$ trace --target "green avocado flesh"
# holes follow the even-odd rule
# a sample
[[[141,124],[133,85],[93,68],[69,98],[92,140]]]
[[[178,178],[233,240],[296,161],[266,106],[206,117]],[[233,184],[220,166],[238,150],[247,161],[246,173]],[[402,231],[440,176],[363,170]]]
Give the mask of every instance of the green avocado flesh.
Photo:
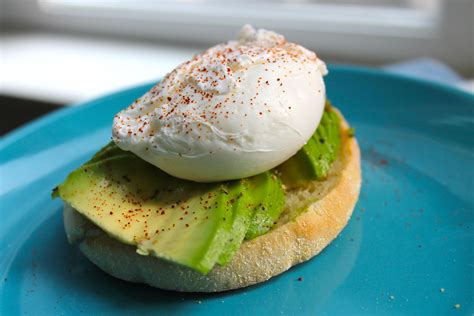
[[[91,160],[70,174],[64,183],[58,186],[57,194],[65,201],[113,237],[125,243],[137,246],[137,253],[149,254],[190,267],[205,274],[217,263],[222,264],[228,263],[243,241],[248,231],[256,211],[263,207],[270,218],[279,217],[283,209],[284,193],[279,180],[270,171],[250,178],[220,183],[198,183],[174,178],[129,152],[124,152],[111,143],[98,152]],[[270,189],[274,197],[271,202],[267,195]]]
[[[245,239],[252,239],[268,232],[279,219],[284,209],[285,195],[282,183],[288,188],[294,188],[312,180],[324,178],[337,156],[340,145],[340,119],[327,105],[319,126],[310,140],[297,154],[278,167],[277,174],[273,170],[251,177],[238,180],[216,183],[200,183],[179,179],[169,175],[130,152],[123,151],[112,142],[95,154],[92,159],[70,174],[65,181],[53,191],[53,198],[58,196],[114,238],[122,242],[137,247],[137,252],[144,255],[150,255],[180,264],[206,274],[217,264],[224,265],[230,261]]]
[[[280,216],[284,206],[285,200],[284,194],[280,194],[279,188],[282,187],[280,179],[275,174],[268,172],[255,176],[259,178],[258,180],[251,183],[251,192],[257,196],[260,196],[259,203],[255,205],[256,210],[245,236],[246,239],[252,239],[268,232],[274,225]]]
[[[333,110],[329,103],[327,103],[319,125],[315,132],[305,145],[292,157],[279,166],[277,168],[281,176],[283,184],[289,189],[301,186],[309,181],[325,179],[333,163],[338,155],[341,144],[340,117]]]

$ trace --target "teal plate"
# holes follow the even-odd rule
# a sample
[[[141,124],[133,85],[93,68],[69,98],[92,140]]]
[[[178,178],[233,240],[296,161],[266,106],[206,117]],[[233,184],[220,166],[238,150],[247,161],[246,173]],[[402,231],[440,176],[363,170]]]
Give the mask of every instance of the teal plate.
[[[337,314],[439,314],[472,315],[474,311],[474,187],[474,96],[449,87],[366,69],[339,66],[333,67],[326,80],[329,97],[342,111],[355,130],[362,150],[363,185],[361,195],[349,224],[340,236],[316,258],[299,265],[261,285],[219,294],[185,294],[159,290],[143,285],[128,283],[109,276],[94,266],[74,247],[67,244],[62,224],[61,202],[50,198],[50,190],[110,139],[110,128],[113,115],[149,89],[151,85],[139,86],[48,115],[4,137],[0,143],[0,204],[1,208],[0,251],[1,298],[0,315],[119,314],[207,315],[212,314],[270,315]]]

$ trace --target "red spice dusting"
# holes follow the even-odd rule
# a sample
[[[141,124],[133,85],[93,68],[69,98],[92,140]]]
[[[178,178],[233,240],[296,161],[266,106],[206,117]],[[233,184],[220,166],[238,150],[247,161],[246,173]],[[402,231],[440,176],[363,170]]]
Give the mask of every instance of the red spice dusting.
[[[114,132],[123,133],[143,138],[147,136],[153,137],[158,129],[172,128],[176,117],[182,118],[185,123],[179,133],[188,134],[192,132],[191,126],[197,126],[189,123],[199,123],[199,131],[202,132],[205,126],[200,126],[201,122],[205,124],[218,125],[221,117],[228,118],[237,113],[232,111],[232,105],[236,104],[235,85],[240,83],[243,79],[238,75],[248,70],[250,65],[241,62],[238,56],[248,56],[251,60],[250,64],[257,63],[264,65],[264,70],[274,72],[275,68],[285,69],[286,74],[292,71],[284,65],[293,62],[303,64],[316,61],[315,54],[308,54],[294,44],[288,43],[280,36],[275,36],[272,45],[256,45],[248,43],[234,47],[229,43],[214,47],[184,63],[167,75],[159,84],[152,88],[145,98],[136,100],[129,108],[134,114],[119,114],[114,117],[119,126],[114,126]],[[230,96],[217,103],[215,98],[222,91],[230,88]],[[270,86],[270,81],[259,77],[257,83],[257,90],[262,88],[263,83]],[[240,101],[241,105],[251,106],[256,102],[254,97],[247,101]],[[150,124],[157,118],[164,121],[161,125]],[[275,80],[282,86],[281,77]],[[208,107],[199,103],[201,101],[208,103]],[[196,113],[201,110],[201,106],[205,108],[200,114]],[[266,106],[265,111],[271,112]],[[155,144],[150,148],[157,148]],[[263,116],[263,111],[258,113]],[[254,95],[259,96],[258,91]],[[169,104],[163,104],[167,100]],[[278,62],[275,66],[269,67]],[[241,90],[242,95],[246,94]],[[304,69],[300,67],[300,72]]]

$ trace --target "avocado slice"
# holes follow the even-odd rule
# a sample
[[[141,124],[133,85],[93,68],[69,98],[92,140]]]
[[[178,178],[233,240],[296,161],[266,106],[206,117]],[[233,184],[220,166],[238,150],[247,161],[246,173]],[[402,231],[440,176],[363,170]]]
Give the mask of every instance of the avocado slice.
[[[280,180],[273,172],[266,172],[259,175],[251,185],[251,189],[255,211],[246,234],[245,237],[248,240],[255,238],[268,232],[274,225],[280,216],[284,209],[285,194]]]
[[[225,264],[229,262],[242,243],[249,227],[257,205],[268,204],[264,192],[254,194],[253,190],[261,186],[272,187],[276,186],[265,182],[277,183],[276,178],[271,176],[269,172],[251,178],[219,183],[197,183],[176,178],[169,175],[131,153],[120,150],[115,144],[111,143],[98,152],[91,160],[70,174],[64,183],[60,184],[53,195],[58,195],[110,235],[124,243],[134,245],[140,254],[148,254],[184,265],[206,274],[216,263]]]
[[[331,105],[327,102],[326,106],[319,125],[315,132],[305,145],[292,157],[276,168],[280,174],[283,184],[289,189],[301,186],[310,181],[317,180],[321,180],[325,178],[338,154],[341,146],[341,140],[340,119],[336,112],[332,109]]]
[[[218,263],[223,266],[228,263],[239,248],[244,239],[252,239],[265,233],[272,228],[284,209],[284,201],[285,197],[281,182],[272,171],[268,171],[243,180],[247,188],[239,194],[240,198],[237,203],[236,216],[234,223],[232,236],[227,243],[223,252],[219,258]],[[246,211],[245,213],[241,210],[251,210],[251,212]]]
[[[93,163],[87,164],[73,172],[59,188],[59,196],[113,237],[125,243],[138,246],[137,253],[149,254],[193,268],[206,274],[214,265],[228,238],[229,220],[232,216],[232,210],[223,204],[221,189],[226,190],[222,185],[198,185],[172,177],[135,156],[120,156]]]
[[[226,202],[231,204],[234,208],[232,223],[232,228],[231,226],[229,237],[218,259],[217,263],[221,265],[227,264],[231,259],[240,246],[244,239],[246,233],[250,224],[250,221],[255,209],[253,204],[252,194],[249,190],[249,183],[246,179],[241,181],[241,187],[234,187],[227,191],[227,195],[225,196]]]
[[[102,148],[96,153],[94,155],[86,164],[90,164],[104,160],[110,158],[115,158],[119,156],[133,156],[134,154],[130,152],[126,151],[124,151],[117,146],[113,141],[110,141],[107,145]]]

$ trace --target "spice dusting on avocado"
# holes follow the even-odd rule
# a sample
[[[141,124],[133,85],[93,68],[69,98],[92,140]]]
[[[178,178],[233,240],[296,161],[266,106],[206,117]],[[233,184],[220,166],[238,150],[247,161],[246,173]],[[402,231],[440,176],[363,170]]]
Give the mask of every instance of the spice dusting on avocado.
[[[303,185],[309,181],[323,179],[327,174],[339,151],[341,139],[340,118],[328,103],[319,126],[308,143],[294,156],[277,168],[249,178],[215,183],[200,183],[179,179],[171,176],[133,154],[120,149],[112,142],[95,154],[92,159],[70,174],[65,181],[53,190],[52,197],[59,197],[106,232],[122,242],[136,246],[138,254],[151,255],[186,266],[206,274],[217,264],[224,265],[228,263],[245,239],[253,239],[270,231],[282,214],[285,202],[285,189]]]

